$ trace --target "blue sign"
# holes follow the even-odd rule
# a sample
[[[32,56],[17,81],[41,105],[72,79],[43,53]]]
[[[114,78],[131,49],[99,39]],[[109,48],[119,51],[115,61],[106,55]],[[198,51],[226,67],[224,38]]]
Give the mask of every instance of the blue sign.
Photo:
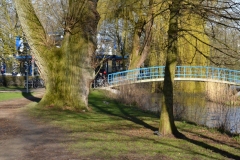
[[[21,44],[21,40],[19,36],[17,36],[16,39],[16,49],[18,50],[20,48]]]
[[[24,47],[22,38],[19,36],[17,36],[16,39],[16,49],[21,52],[23,52],[23,49]]]

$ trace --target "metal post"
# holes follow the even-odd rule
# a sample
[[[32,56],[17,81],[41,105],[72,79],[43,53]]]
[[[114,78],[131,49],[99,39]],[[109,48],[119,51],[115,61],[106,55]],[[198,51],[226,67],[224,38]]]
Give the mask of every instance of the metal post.
[[[29,92],[28,87],[28,64],[25,60],[25,64],[26,70],[25,69],[26,77],[26,92],[28,93]]]
[[[32,55],[32,62],[31,60],[32,64],[31,62],[32,70],[31,76],[34,77],[34,72],[35,68],[34,57]]]

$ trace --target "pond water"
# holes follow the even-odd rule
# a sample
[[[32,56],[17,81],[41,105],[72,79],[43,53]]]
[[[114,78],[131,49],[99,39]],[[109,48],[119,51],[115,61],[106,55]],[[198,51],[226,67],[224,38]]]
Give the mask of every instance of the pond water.
[[[193,107],[183,107],[184,114],[185,116],[181,118],[186,118],[186,120],[202,125],[204,125],[210,128],[218,128],[229,131],[232,133],[240,133],[240,107],[227,106],[210,102],[206,102],[206,107],[197,106]]]
[[[209,127],[210,128],[218,128],[235,133],[239,134],[240,132],[240,106],[230,106],[206,101],[205,99],[199,99],[198,97],[198,102],[196,102],[196,97],[195,100],[193,101],[183,103],[175,102],[174,107],[174,111],[175,119],[185,120],[191,122]],[[159,112],[159,99],[158,101],[157,99],[158,103],[154,102],[154,106],[149,107],[149,111],[150,110],[154,112]]]

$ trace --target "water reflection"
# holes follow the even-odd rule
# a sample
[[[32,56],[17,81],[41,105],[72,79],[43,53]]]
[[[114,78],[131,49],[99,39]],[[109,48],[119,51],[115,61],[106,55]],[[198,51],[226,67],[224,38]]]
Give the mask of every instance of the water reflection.
[[[221,104],[206,101],[206,99],[201,96],[195,96],[185,96],[175,99],[174,107],[174,111],[175,119],[189,121],[197,124],[206,126],[210,128],[218,128],[222,130],[229,131],[232,133],[240,133],[240,106],[230,106],[223,104],[219,103]],[[149,106],[150,110],[157,113],[160,109],[159,110],[160,101],[159,97],[155,97],[154,106],[153,104],[150,108]],[[153,102],[153,100],[150,101]]]
[[[206,122],[204,125],[211,127],[225,128],[229,131],[233,133],[240,133],[240,107],[236,107],[223,105],[210,102],[207,103]]]

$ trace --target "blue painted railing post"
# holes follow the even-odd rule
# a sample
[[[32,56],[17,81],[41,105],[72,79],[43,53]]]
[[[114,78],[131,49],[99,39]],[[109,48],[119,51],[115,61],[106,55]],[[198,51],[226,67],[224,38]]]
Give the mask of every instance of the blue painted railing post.
[[[206,78],[208,78],[208,74],[209,70],[208,72],[208,66],[206,69]]]
[[[186,69],[184,65],[183,69],[184,67],[184,73],[183,74],[185,79],[186,73]]]

